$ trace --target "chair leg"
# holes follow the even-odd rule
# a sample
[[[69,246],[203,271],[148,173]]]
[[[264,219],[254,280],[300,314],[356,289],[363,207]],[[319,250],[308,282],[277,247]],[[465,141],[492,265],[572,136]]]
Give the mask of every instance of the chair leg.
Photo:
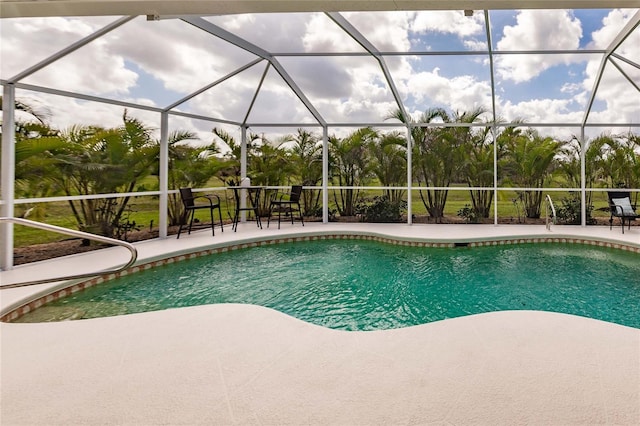
[[[280,229],[281,219],[282,207],[280,206],[278,210],[278,229]]]
[[[220,222],[221,232],[224,232],[223,226],[222,215],[220,206],[218,206],[217,209],[218,209]]]
[[[189,223],[188,234],[189,236],[191,231],[194,218],[195,214],[195,210],[191,210],[191,218]]]
[[[237,232],[237,227],[239,215],[239,211],[236,209],[235,213],[233,218],[232,229],[234,232]]]
[[[256,220],[256,225],[261,229],[262,229],[262,225],[260,216],[257,209],[254,209],[254,212]]]
[[[215,224],[213,212],[214,209],[212,208],[210,208],[210,216],[212,231],[212,235],[215,236],[215,229],[214,231]]]
[[[298,204],[298,211],[299,213],[302,226],[304,226],[303,213],[302,215],[300,204]]]
[[[185,223],[187,218],[186,217],[182,217],[184,218],[181,218],[178,232],[177,236],[177,240],[178,238],[179,240],[182,229],[182,228]]]

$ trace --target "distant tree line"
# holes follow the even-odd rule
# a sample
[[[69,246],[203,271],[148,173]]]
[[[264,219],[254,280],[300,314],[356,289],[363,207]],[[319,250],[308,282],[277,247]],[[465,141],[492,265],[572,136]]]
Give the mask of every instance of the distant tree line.
[[[576,138],[565,141],[543,136],[523,123],[517,126],[497,127],[498,134],[493,134],[491,124],[481,122],[485,111],[481,109],[465,112],[450,112],[440,108],[426,110],[418,119],[407,123],[398,110],[388,116],[411,126],[413,186],[421,187],[417,193],[429,216],[437,222],[443,219],[450,186],[464,184],[472,188],[491,188],[494,184],[494,140],[497,159],[498,185],[502,187],[539,188],[554,186],[579,188],[581,184],[580,165],[580,145]],[[76,125],[60,131],[47,124],[47,116],[18,102],[17,107],[31,118],[16,121],[16,196],[29,198],[62,195],[121,193],[158,189],[140,186],[143,179],[159,174],[160,141],[154,137],[155,130],[124,111],[121,126],[110,128]],[[407,173],[407,140],[405,132],[360,128],[343,137],[329,136],[329,178],[331,185],[341,187],[333,192],[332,201],[339,216],[352,216],[357,214],[363,198],[362,186],[373,185],[388,187],[380,199],[397,206],[405,202]],[[299,128],[297,132],[272,140],[264,135],[249,133],[247,143],[247,170],[253,184],[264,186],[286,186],[297,183],[309,187],[320,187],[322,180],[322,144],[320,136]],[[202,187],[214,180],[225,185],[238,185],[240,178],[240,142],[223,130],[214,127],[211,141],[204,143],[198,140],[193,132],[181,130],[173,131],[169,137],[169,188]],[[640,188],[640,137],[632,133],[603,134],[589,141],[586,156],[586,187]],[[123,197],[67,201],[80,229],[111,236],[127,209],[130,197]],[[480,218],[489,218],[495,192],[490,189],[469,189],[471,202],[467,214]],[[540,218],[543,192],[518,190],[527,218]],[[322,213],[320,188],[304,192],[303,204],[306,215],[318,216]],[[171,193],[168,212],[170,224],[178,224],[184,212],[178,195]],[[591,192],[587,192],[587,206],[593,206]],[[221,153],[220,142],[228,148]]]

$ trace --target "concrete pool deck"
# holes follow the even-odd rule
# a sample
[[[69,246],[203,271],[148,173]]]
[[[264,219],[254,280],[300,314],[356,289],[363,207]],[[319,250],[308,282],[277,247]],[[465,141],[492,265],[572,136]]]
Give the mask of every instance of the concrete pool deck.
[[[263,307],[240,305],[213,305],[71,322],[28,324],[0,323],[1,385],[0,425],[137,424],[635,424],[640,424],[640,330],[590,319],[554,313],[529,311],[499,312],[446,320],[403,329],[368,332],[344,332],[315,326]],[[619,228],[553,226],[550,233],[542,226],[307,224],[303,229],[299,224],[259,230],[252,224],[242,224],[238,233],[201,231],[188,236],[138,243],[141,262],[169,252],[187,252],[211,245],[314,232],[367,232],[398,237],[445,241],[524,236],[583,237],[640,246],[640,228],[634,227],[622,235]],[[63,270],[77,273],[83,268],[106,268],[126,261],[125,249],[109,249],[20,267],[0,273],[2,284]],[[1,291],[0,307],[5,309],[29,293],[43,291],[46,285]]]

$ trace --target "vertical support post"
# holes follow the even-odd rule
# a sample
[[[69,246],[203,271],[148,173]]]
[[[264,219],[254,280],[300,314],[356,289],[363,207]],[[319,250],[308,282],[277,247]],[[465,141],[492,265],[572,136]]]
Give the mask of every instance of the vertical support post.
[[[2,148],[0,198],[3,202],[0,205],[0,216],[5,217],[14,217],[15,179],[15,86],[10,83],[3,86],[2,111]],[[13,268],[13,251],[14,247],[13,234],[13,223],[0,223],[0,246],[1,250],[0,265],[0,270],[8,270]]]
[[[328,176],[329,172],[328,157],[328,130],[327,126],[323,126],[322,153],[322,209],[323,223],[327,224],[329,220],[328,209]]]
[[[242,125],[241,130],[241,147],[240,170],[240,183],[242,183],[247,176],[247,127]],[[240,195],[240,208],[246,208],[246,190],[242,189]],[[241,222],[246,222],[246,211],[242,210],[239,218]]]
[[[498,226],[498,172],[497,149],[497,130],[494,122],[492,125],[493,152],[493,176],[494,198],[494,226]]]
[[[241,180],[245,178],[247,173],[247,129],[244,125],[241,129],[241,146],[240,171],[240,175]]]
[[[588,146],[585,137],[584,126],[581,127],[580,146],[580,151],[581,173],[581,226],[586,227],[586,165],[586,153]]]
[[[169,171],[168,126],[168,112],[164,111],[161,113],[160,138],[159,174],[159,187],[160,191],[159,206],[159,239],[167,238],[168,232],[168,175]]]
[[[407,127],[407,224],[411,226],[413,222],[412,203],[412,147],[413,145],[411,127],[409,124]]]

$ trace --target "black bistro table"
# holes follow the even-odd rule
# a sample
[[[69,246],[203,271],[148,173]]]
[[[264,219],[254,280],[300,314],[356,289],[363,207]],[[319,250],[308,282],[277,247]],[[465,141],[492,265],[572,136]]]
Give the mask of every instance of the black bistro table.
[[[233,222],[232,229],[237,233],[237,226],[242,212],[253,212],[256,221],[256,225],[262,230],[262,225],[258,209],[263,188],[262,186],[231,186],[227,187],[233,191],[235,204],[235,212],[233,218]],[[244,198],[244,207],[242,202]]]

